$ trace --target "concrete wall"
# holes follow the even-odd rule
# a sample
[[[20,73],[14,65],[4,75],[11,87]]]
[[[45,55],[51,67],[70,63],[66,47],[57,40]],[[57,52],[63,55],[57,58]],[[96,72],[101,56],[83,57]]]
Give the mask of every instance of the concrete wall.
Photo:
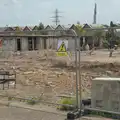
[[[57,39],[53,38],[55,39],[51,39],[50,44],[52,45],[52,49],[57,50],[57,47],[59,38]]]
[[[68,40],[68,50],[73,51],[75,50],[75,40],[76,39],[72,38],[68,37],[70,38],[60,38],[54,39],[56,38],[52,39],[54,38],[47,39],[47,45],[50,46],[51,44],[52,48],[52,49],[57,50],[58,42],[58,40]],[[79,39],[77,39],[77,46],[79,49]]]
[[[41,40],[38,36],[37,39],[37,49],[41,49],[41,45],[40,40]]]
[[[75,39],[74,41],[71,37],[71,39],[68,39],[68,50],[72,51],[75,50]]]
[[[2,50],[5,51],[15,51],[16,49],[16,41],[15,37],[4,37],[2,40]]]
[[[46,39],[46,45],[47,49],[49,49],[51,40],[51,38],[47,38],[49,39]]]
[[[28,38],[26,37],[22,37],[21,40],[21,47],[22,51],[27,51],[28,49]]]
[[[17,51],[17,39],[19,38],[21,41],[21,51],[28,51],[28,37],[5,37],[3,40],[3,44],[2,49],[5,51]],[[68,37],[70,38],[50,38],[46,39],[46,49],[47,49],[51,46],[52,49],[57,50],[58,42],[58,40],[68,40],[68,49],[72,51],[75,50],[75,39],[73,38]],[[45,39],[44,39],[40,37],[36,37],[37,41],[37,47],[38,51],[40,49],[44,49],[45,47]],[[79,40],[77,40],[77,44],[79,48]]]
[[[68,41],[68,48],[70,51],[74,51],[75,50],[75,38],[69,38]],[[77,39],[77,46],[76,47],[79,48],[80,46],[80,41],[81,40]]]
[[[43,49],[44,49],[45,45],[44,47],[44,39],[40,37],[36,37],[37,43],[37,48],[38,50]],[[22,37],[21,44],[22,42],[22,51],[24,51],[28,50],[28,37]],[[46,44],[47,46],[47,41]]]
[[[28,49],[28,41],[27,37],[5,37],[4,39],[3,37],[2,50],[5,51],[17,51],[17,39],[19,38],[21,41],[21,51],[27,51]]]
[[[92,96],[92,108],[96,108],[104,110],[112,111],[116,112],[120,112],[120,78],[99,78],[92,81],[92,92],[91,90]]]
[[[37,43],[38,41],[37,46],[38,50],[43,49],[44,49],[44,39],[40,37],[37,37]]]
[[[51,49],[57,49],[58,39],[52,38],[48,38],[47,41],[47,48],[51,47]]]

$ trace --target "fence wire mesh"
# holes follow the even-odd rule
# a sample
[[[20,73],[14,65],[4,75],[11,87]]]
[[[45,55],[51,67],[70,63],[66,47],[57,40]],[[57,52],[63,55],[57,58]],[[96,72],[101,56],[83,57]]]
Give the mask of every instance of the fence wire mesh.
[[[48,35],[40,36],[47,38],[47,41],[51,41],[57,40],[55,44],[53,41],[52,45],[51,49],[49,49],[50,43],[51,42],[49,42],[48,46],[46,50],[41,49],[37,50],[29,51],[15,51],[5,50],[1,49],[0,54],[1,59],[0,60],[0,69],[3,70],[10,71],[15,70],[17,74],[17,86],[16,90],[12,89],[12,86],[10,89],[0,90],[3,95],[13,96],[25,98],[34,97],[38,97],[42,96],[41,100],[48,102],[59,104],[59,100],[64,97],[65,98],[74,97],[75,99],[76,87],[76,83],[75,78],[76,80],[75,71],[75,45],[74,43],[75,39],[75,35],[69,30],[68,29],[67,34],[63,31],[61,33],[57,33],[57,35],[53,35],[46,33]],[[99,50],[99,48],[108,48],[108,44],[106,43],[106,39],[105,34],[102,33],[101,30],[108,30],[108,28],[104,29],[102,28],[100,29],[87,29],[85,30],[89,32],[94,31],[95,34],[90,33],[85,35],[85,36],[78,35],[76,41],[77,39],[77,47],[81,47],[81,60],[84,64],[81,64],[81,68],[84,68],[81,73],[83,98],[87,98],[91,95],[90,91],[91,85],[91,81],[93,77],[100,76],[101,72],[98,76],[97,72],[94,73],[89,71],[89,69],[92,65],[91,66],[84,62],[92,61],[94,57],[96,61],[97,59],[102,61],[108,58],[109,56],[108,50],[104,49],[105,50]],[[59,39],[63,39],[68,40],[68,50],[69,56],[65,57],[57,57],[56,54],[57,42]],[[115,51],[115,55],[117,55],[117,51]],[[101,56],[103,56],[103,59],[101,60]],[[14,34],[10,36],[14,37]],[[25,35],[20,35],[23,36]],[[119,59],[119,54],[118,57]]]

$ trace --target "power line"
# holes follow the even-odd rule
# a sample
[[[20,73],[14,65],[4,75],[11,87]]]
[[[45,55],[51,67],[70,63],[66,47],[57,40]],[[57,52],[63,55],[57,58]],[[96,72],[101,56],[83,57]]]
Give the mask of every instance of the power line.
[[[54,19],[55,20],[51,21],[55,23],[55,25],[58,25],[60,22],[59,18],[63,16],[59,16],[59,13],[62,13],[58,11],[60,10],[56,9],[54,12],[54,16],[50,17]]]

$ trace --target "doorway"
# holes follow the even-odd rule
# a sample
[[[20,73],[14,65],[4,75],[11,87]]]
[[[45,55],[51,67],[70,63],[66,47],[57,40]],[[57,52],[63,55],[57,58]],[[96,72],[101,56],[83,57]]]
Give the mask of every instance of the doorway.
[[[37,50],[37,41],[36,37],[33,38],[34,46],[34,50]]]
[[[47,44],[47,40],[45,38],[43,42],[44,42],[44,49],[47,49],[47,45],[45,44]]]
[[[18,37],[17,42],[17,51],[21,51],[21,41]]]
[[[28,37],[28,49],[29,51],[36,50],[37,50],[37,41],[36,37]]]
[[[83,45],[83,37],[80,37],[80,44],[79,42],[81,48]]]
[[[28,37],[28,50],[31,50],[29,51],[33,50],[33,48],[32,37]]]

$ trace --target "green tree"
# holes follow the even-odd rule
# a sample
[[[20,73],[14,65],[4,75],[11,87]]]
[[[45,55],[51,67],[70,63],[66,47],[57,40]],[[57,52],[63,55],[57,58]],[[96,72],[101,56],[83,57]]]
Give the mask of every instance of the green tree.
[[[81,36],[85,36],[86,32],[80,24],[78,23],[79,24],[75,25],[75,28],[74,28],[79,38],[80,41]],[[82,47],[83,51],[85,48],[86,44],[84,43]]]
[[[77,20],[77,24],[80,25],[80,22],[78,21]]]
[[[101,43],[104,42],[100,40],[103,40],[101,39],[104,35],[104,32],[102,31],[95,31],[93,35],[94,38],[93,39],[93,47],[95,47],[95,41],[94,40],[96,40],[100,45],[100,41]]]
[[[107,42],[109,47],[111,40],[115,40],[114,41],[116,40],[116,36],[115,32],[117,32],[111,27],[115,27],[118,26],[111,21],[110,23],[110,27],[106,33],[105,37],[106,39],[105,38],[106,42],[106,44]]]
[[[116,32],[114,28],[112,27],[116,27],[116,23],[115,25],[111,20],[110,25],[110,29],[108,29],[108,32],[106,34],[108,42],[110,43],[111,40],[116,41],[116,36],[115,32]]]
[[[75,29],[78,36],[84,36],[86,32],[82,27],[80,24],[77,24]]]
[[[110,27],[111,27],[109,30],[109,34],[112,34],[110,35],[111,39],[114,39],[115,37],[115,32],[113,28],[111,28],[116,26],[117,25],[113,24],[112,20],[110,23]]]
[[[110,23],[110,27],[114,27],[114,25],[112,21]]]
[[[112,41],[116,41],[116,33],[115,35],[116,30],[112,27],[114,27],[118,26],[111,21],[110,24],[110,30],[109,28],[107,35],[108,33],[108,42],[110,46],[110,50],[109,57],[112,57],[114,50],[113,46],[114,48],[113,44],[114,45],[112,42]]]
[[[43,30],[44,28],[44,24],[41,22],[38,27],[38,30]]]
[[[112,20],[110,23],[110,27],[117,27],[119,25],[114,24]]]

